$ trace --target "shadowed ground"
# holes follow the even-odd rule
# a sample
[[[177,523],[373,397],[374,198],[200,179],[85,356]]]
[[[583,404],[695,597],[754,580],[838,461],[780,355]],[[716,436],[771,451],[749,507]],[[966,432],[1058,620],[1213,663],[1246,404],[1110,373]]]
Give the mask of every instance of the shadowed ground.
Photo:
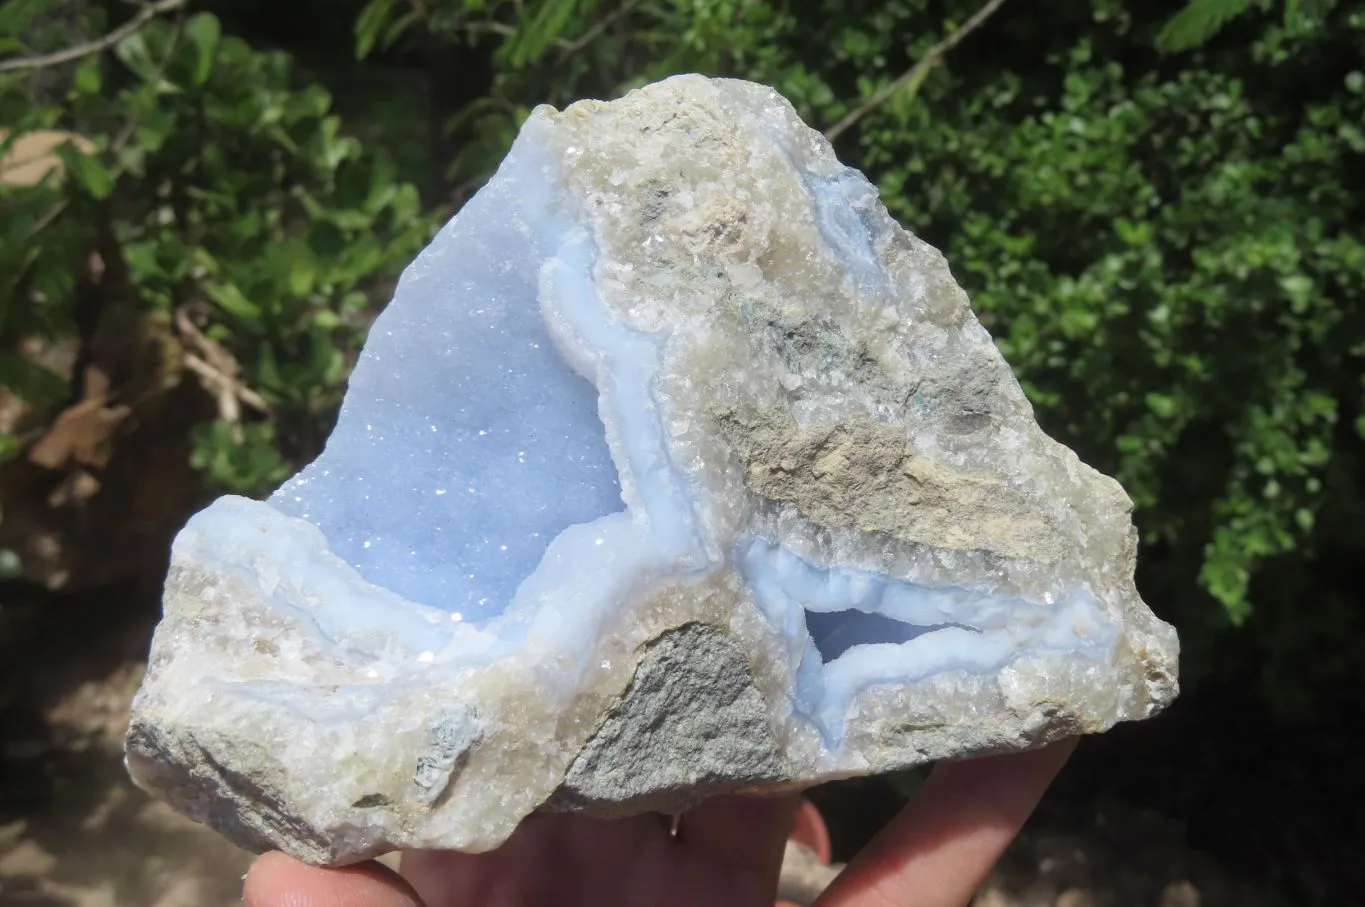
[[[1192,698],[1179,700],[1169,716],[1087,741],[979,897],[974,907],[1271,907],[1345,903],[1346,891],[1365,889],[1352,866],[1360,839],[1360,821],[1329,803],[1348,803],[1360,784],[1349,767],[1365,763],[1360,744],[1317,727],[1276,743],[1253,717]],[[29,598],[0,595],[0,905],[18,907],[222,907],[237,904],[249,855],[134,789],[122,769],[120,743],[155,616],[148,593],[130,589],[114,596]],[[895,812],[899,798],[887,779],[871,778],[829,785],[812,793],[831,826],[837,862],[846,860]]]

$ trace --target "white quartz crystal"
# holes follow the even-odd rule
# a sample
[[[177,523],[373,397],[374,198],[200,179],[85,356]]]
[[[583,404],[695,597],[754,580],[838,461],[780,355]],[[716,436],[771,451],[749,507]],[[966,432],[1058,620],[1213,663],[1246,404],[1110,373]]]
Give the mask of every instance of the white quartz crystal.
[[[346,863],[397,847],[493,848],[537,808],[614,815],[683,807],[714,792],[772,792],[954,756],[1016,749],[1154,714],[1176,695],[1177,637],[1142,604],[1133,583],[1136,540],[1124,491],[1039,430],[1026,399],[938,252],[894,224],[872,188],[770,88],[685,75],[611,101],[535,110],[497,174],[410,266],[370,334],[325,453],[264,503],[226,496],[195,516],[176,540],[162,621],[128,736],[129,769],[139,783],[250,848],[278,847],[317,863]]]

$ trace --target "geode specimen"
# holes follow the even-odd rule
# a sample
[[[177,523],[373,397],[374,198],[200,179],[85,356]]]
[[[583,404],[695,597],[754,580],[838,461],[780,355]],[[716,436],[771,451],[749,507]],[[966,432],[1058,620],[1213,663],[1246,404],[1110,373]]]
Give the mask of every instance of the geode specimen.
[[[1039,430],[1026,398],[937,251],[897,226],[864,176],[846,167],[776,92],[758,85],[682,76],[615,100],[534,111],[499,171],[405,272],[393,301],[375,322],[325,453],[264,503],[226,496],[195,516],[176,541],[148,676],[134,706],[127,761],[137,782],[249,848],[277,847],[316,863],[345,863],[398,847],[493,848],[535,809],[614,815],[683,808],[710,794],[772,792],[949,757],[1017,749],[1155,714],[1176,695],[1177,637],[1142,604],[1133,582],[1136,540],[1124,491]]]

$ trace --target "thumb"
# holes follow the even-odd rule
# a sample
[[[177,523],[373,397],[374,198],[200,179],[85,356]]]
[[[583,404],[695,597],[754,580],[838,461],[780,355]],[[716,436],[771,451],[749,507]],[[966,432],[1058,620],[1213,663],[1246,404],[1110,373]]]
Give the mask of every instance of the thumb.
[[[244,884],[243,900],[246,907],[425,907],[406,882],[397,873],[374,861],[343,868],[329,869],[309,865],[280,853],[267,853],[258,858],[249,869]]]
[[[841,873],[817,902],[817,907],[851,907],[872,904],[900,907],[961,907],[967,905],[1007,846],[1015,837],[1075,747],[1076,739],[1067,739],[1033,751],[937,764],[915,799]]]

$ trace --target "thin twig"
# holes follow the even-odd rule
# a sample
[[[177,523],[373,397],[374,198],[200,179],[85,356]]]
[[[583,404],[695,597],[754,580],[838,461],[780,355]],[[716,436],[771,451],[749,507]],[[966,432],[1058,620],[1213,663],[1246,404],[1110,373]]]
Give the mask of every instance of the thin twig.
[[[192,353],[184,353],[184,364],[201,378],[213,385],[219,392],[220,413],[225,421],[233,422],[240,421],[240,410],[235,401],[239,400],[262,414],[270,414],[269,404],[255,391],[234,377],[227,374],[202,358]]]
[[[41,233],[53,224],[65,211],[70,203],[65,198],[55,203],[53,207],[36,222],[29,232],[29,239]]]
[[[117,43],[135,32],[150,20],[161,14],[184,6],[189,0],[158,0],[142,6],[127,22],[96,40],[49,54],[23,57],[0,61],[0,72],[17,72],[33,70],[64,64],[102,51]]]
[[[178,18],[166,51],[159,64],[155,75],[159,80],[164,74],[183,34],[185,23],[185,17],[183,12]],[[30,229],[29,238],[33,238],[51,226],[65,212],[70,202],[66,199],[61,199]],[[132,114],[108,147],[111,154],[117,154],[132,137],[138,123],[138,117]]]
[[[185,346],[194,348],[194,353],[185,348],[182,358],[183,365],[198,377],[204,390],[213,396],[217,405],[219,418],[230,425],[234,439],[240,444],[242,437],[242,403],[267,416],[271,413],[268,403],[240,378],[241,365],[230,351],[203,333],[193,322],[187,309],[182,307],[174,314],[174,322]]]
[[[487,33],[509,38],[517,34],[516,27],[496,22],[472,22],[460,26],[466,33],[472,34]]]
[[[159,83],[167,71],[172,58],[177,50],[185,30],[186,18],[183,10],[176,19],[170,39],[150,81]],[[134,112],[128,119],[120,131],[110,143],[109,149],[114,155],[122,150],[131,139],[141,119]]]
[[[639,4],[640,0],[625,0],[616,10],[601,19],[591,28],[578,38],[568,42],[556,42],[560,49],[559,62],[564,62],[571,56],[591,43],[613,24],[626,15]]]
[[[978,11],[961,26],[934,46],[912,67],[888,85],[873,94],[866,103],[851,112],[826,131],[825,138],[833,142],[844,132],[904,87],[917,81],[931,68],[936,65],[969,34],[980,26],[1004,4],[1005,0],[989,0]]]

